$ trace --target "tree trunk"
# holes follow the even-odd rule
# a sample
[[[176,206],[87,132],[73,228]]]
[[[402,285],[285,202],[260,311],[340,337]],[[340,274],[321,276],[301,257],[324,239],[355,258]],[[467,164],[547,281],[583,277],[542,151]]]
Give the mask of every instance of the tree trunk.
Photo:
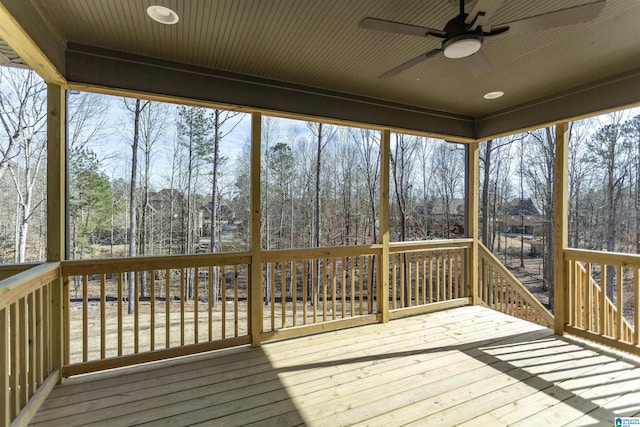
[[[482,221],[482,242],[486,247],[491,249],[489,238],[489,185],[491,161],[492,139],[485,142],[484,165],[483,183],[481,207]]]
[[[129,222],[129,239],[128,256],[133,258],[136,254],[136,246],[137,228],[135,210],[136,181],[137,175],[137,156],[139,140],[139,126],[141,110],[140,100],[138,98],[135,103],[134,118],[134,133],[132,145],[132,155],[131,174],[129,200],[130,201]],[[134,302],[133,298],[135,298],[134,291],[134,276],[133,272],[127,273],[128,291],[128,314],[133,314],[134,310]]]
[[[322,146],[323,124],[318,122],[317,145],[315,187],[314,227],[315,247],[320,247],[321,243],[321,237],[320,214],[321,202],[320,198],[321,192],[321,184],[320,180],[321,176],[321,158]],[[316,262],[316,270],[317,284],[321,283],[320,261],[319,258]],[[320,286],[317,286],[317,293],[313,293],[313,299],[312,304],[316,305],[319,299],[320,290]],[[326,301],[322,303],[326,305]]]

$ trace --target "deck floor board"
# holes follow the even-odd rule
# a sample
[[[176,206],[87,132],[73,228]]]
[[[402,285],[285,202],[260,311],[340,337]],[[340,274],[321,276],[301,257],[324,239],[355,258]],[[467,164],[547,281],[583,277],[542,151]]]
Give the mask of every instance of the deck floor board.
[[[635,416],[640,413],[640,363],[631,358],[554,336],[551,330],[481,307],[464,307],[377,324],[269,343],[258,349],[244,347],[71,378],[55,388],[32,421],[35,426],[80,425],[120,426],[139,425],[185,425],[321,426],[366,425],[374,426],[431,425],[499,426],[504,425],[591,425],[612,424],[615,416]]]

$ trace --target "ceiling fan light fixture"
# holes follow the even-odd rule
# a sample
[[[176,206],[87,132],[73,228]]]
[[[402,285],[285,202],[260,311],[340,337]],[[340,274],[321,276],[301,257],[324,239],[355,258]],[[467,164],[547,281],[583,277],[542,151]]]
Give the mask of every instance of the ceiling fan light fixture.
[[[162,24],[169,25],[175,24],[179,21],[179,17],[176,12],[166,7],[158,5],[152,5],[147,8],[147,15],[153,20]]]
[[[446,39],[442,46],[443,52],[446,57],[454,59],[467,57],[476,53],[481,47],[483,39],[483,35],[472,33],[468,33]]]

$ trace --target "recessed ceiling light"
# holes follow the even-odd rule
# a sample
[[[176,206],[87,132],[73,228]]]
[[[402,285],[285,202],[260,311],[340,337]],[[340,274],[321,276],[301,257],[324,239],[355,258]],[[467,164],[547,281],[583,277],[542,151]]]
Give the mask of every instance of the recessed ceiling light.
[[[484,99],[490,100],[492,99],[496,99],[502,97],[504,94],[504,92],[500,91],[494,91],[492,92],[487,93],[484,95]]]
[[[147,13],[149,17],[158,22],[167,25],[176,24],[179,20],[178,14],[169,8],[157,5],[152,5],[147,8]]]

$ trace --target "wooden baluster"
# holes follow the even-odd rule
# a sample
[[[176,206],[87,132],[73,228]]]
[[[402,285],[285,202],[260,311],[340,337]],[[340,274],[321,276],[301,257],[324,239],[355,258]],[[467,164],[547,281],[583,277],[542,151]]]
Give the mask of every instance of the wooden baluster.
[[[9,335],[10,359],[11,361],[9,370],[10,374],[9,378],[10,382],[10,414],[9,418],[14,419],[20,410],[20,406],[18,392],[20,384],[19,381],[20,364],[19,349],[20,349],[18,332],[19,310],[17,302],[10,305],[9,310]]]
[[[413,279],[412,270],[412,257],[413,253],[408,252],[406,262],[406,269],[407,273],[406,282],[407,286],[406,287],[407,292],[406,297],[406,306],[411,308],[412,304],[413,295],[412,288],[412,283]]]
[[[420,252],[416,252],[414,256],[414,301],[414,306],[420,305],[420,297],[419,299],[420,291],[420,279],[419,266]]]
[[[51,296],[50,298],[51,289],[53,285],[49,282],[42,290],[42,326],[42,363],[43,367],[42,372],[42,383],[49,372],[53,370],[51,355],[49,347],[51,336],[51,304]],[[65,363],[68,363],[68,350],[69,336],[67,332],[65,341]],[[63,282],[69,280],[63,279]],[[68,314],[64,316],[67,318]]]
[[[185,298],[186,292],[185,285],[186,287],[185,278],[185,269],[181,267],[180,272],[180,332],[180,345],[183,346],[185,345]]]
[[[455,250],[453,251],[452,252],[454,270],[453,268],[454,282],[454,298],[457,299],[462,296],[460,292],[459,285],[459,254],[460,254],[459,250]]]
[[[433,251],[429,251],[428,268],[428,295],[429,303],[430,303],[434,302],[433,295],[433,261]]]
[[[117,282],[118,305],[117,316],[118,316],[117,323],[117,336],[118,346],[117,355],[120,356],[123,354],[123,279],[123,273],[118,273]]]
[[[34,297],[35,291],[28,293],[26,300],[26,306],[27,310],[26,319],[28,321],[27,334],[28,360],[28,372],[27,381],[29,393],[27,398],[30,398],[35,392],[37,388],[36,371],[36,349],[35,332],[36,326],[35,303]]]
[[[347,274],[346,276],[347,268],[347,258],[343,256],[341,266],[342,279],[341,282],[341,315],[343,319],[346,317],[346,290]]]
[[[586,266],[586,278],[585,282],[586,286],[585,291],[585,330],[592,330],[592,288],[591,284],[592,270],[592,265],[589,261]]]
[[[392,309],[397,309],[397,266],[398,268],[397,261],[397,254],[393,253],[395,254],[391,254],[391,265],[392,277],[391,281],[392,301]]]
[[[35,345],[37,349],[36,354],[36,362],[35,366],[36,370],[36,383],[38,386],[42,384],[45,378],[45,366],[44,349],[45,347],[44,334],[43,330],[49,326],[45,324],[43,297],[44,291],[48,285],[46,285],[42,288],[35,291],[35,312],[36,316],[35,323],[36,327],[35,332]],[[4,354],[0,349],[0,355],[4,356]],[[0,336],[0,342],[2,339]]]
[[[213,275],[214,267],[210,265],[207,269],[207,291],[208,299],[207,297],[208,305],[208,320],[207,318],[208,326],[208,341],[212,341],[213,337],[213,307],[214,303],[213,280]],[[217,303],[217,301],[214,302]]]
[[[640,271],[638,268],[634,268],[633,272],[634,280],[634,335],[633,342],[636,346],[640,346]]]
[[[27,376],[28,366],[28,345],[27,328],[28,324],[27,317],[26,296],[18,300],[17,304],[19,308],[19,315],[17,316],[18,328],[18,353],[20,360],[20,368],[18,372],[19,382],[19,407],[23,408],[26,404],[29,394],[28,380]]]
[[[303,325],[307,325],[307,313],[308,291],[308,278],[307,271],[308,263],[305,259],[302,263],[303,269],[302,283],[303,299]]]
[[[359,271],[359,315],[363,315],[364,313],[364,309],[363,305],[364,301],[364,293],[363,289],[364,283],[364,271],[363,267],[364,261],[364,256],[362,256],[361,258],[360,256]]]
[[[225,340],[226,336],[227,305],[226,284],[226,267],[227,266],[223,265],[219,267],[221,273],[218,279],[220,284],[221,290],[221,338]],[[273,313],[274,309],[275,279],[275,264],[271,270],[271,301],[272,299],[271,308],[271,318],[272,330],[274,330],[274,317]]]
[[[319,300],[320,272],[320,261],[318,258],[313,264],[313,269],[314,273],[312,277],[312,290],[313,312],[313,324],[317,323],[317,318],[318,312],[317,307],[320,302]],[[362,279],[362,274],[361,275],[361,281]],[[362,273],[362,268],[360,272]]]
[[[275,271],[277,267],[277,263],[275,262],[270,263],[269,276],[270,300],[270,315],[271,331],[275,331],[275,293],[276,289],[275,278]]]
[[[292,299],[293,303],[292,310],[292,323],[294,327],[297,326],[297,304],[298,300],[297,291],[297,269],[298,265],[296,260],[292,260],[292,276],[291,280],[292,294]]]
[[[583,329],[583,311],[584,313],[582,299],[585,277],[587,275],[581,272],[580,279],[577,284],[576,297],[576,306],[577,310],[576,311],[577,315],[576,322],[576,326]]]
[[[166,268],[165,275],[165,348],[170,348],[171,323],[170,314],[170,290],[171,270]]]
[[[350,314],[352,317],[355,316],[355,300],[356,296],[355,283],[355,263],[356,257],[352,257],[351,259],[350,280],[350,286],[351,314]]]
[[[234,264],[233,268],[234,276],[233,280],[234,286],[234,336],[237,337],[239,336],[239,292],[238,265]],[[225,282],[226,284],[226,280],[224,278]]]
[[[133,297],[134,305],[134,354],[139,353],[139,272],[135,270],[134,275],[134,293],[132,297],[130,294],[130,298]]]
[[[440,296],[441,279],[440,281],[441,274],[440,276],[441,252],[437,250],[435,259],[436,275],[436,279],[435,288],[436,292],[435,299],[436,303],[441,301]]]
[[[106,357],[106,298],[106,278],[104,273],[100,275],[100,358],[103,359]]]
[[[337,308],[337,288],[336,290],[337,284],[337,259],[332,257],[332,279],[331,283],[332,289],[332,320],[336,320],[337,312],[336,314]]]
[[[428,253],[423,251],[422,256],[422,282],[421,280],[422,288],[422,304],[427,304],[427,280],[428,275],[427,264],[427,259]]]
[[[88,360],[88,277],[86,274],[82,276],[82,337],[82,361],[85,362]]]
[[[155,321],[156,297],[155,270],[149,270],[150,280],[150,288],[149,292],[150,304],[150,351],[155,351],[155,339],[156,325]]]
[[[5,308],[0,309],[0,358],[7,364],[5,369],[0,370],[0,424],[4,426],[8,426],[12,417],[12,403],[11,396],[14,390],[9,391],[11,386],[10,381],[12,371],[12,364],[7,363],[10,359],[10,344],[11,340],[9,312],[10,308]]]
[[[420,304],[419,297],[419,258],[420,252],[412,252],[412,261],[409,269],[411,272],[411,281],[409,282],[412,287],[412,292],[411,290],[412,297],[408,299],[411,306],[416,306]]]
[[[193,270],[193,287],[192,285],[193,293],[193,327],[194,339],[193,343],[196,344],[199,342],[199,292],[200,272],[200,268],[196,266]]]
[[[323,257],[321,265],[321,279],[320,284],[322,292],[322,321],[325,322],[327,321],[327,280],[327,259]]]
[[[570,325],[575,325],[575,314],[576,310],[575,297],[575,288],[578,278],[576,263],[575,261],[568,261],[568,268],[570,271],[570,279],[568,283],[567,297],[569,301],[568,306],[570,307],[570,311],[566,315],[566,322]]]
[[[373,292],[374,280],[374,256],[365,256],[366,262],[367,291],[366,302],[367,314],[370,314],[374,312],[374,307],[375,293]]]
[[[399,262],[399,267],[400,281],[399,285],[400,295],[400,308],[405,308],[405,272],[404,267],[405,263],[404,258],[405,260],[405,253],[400,253],[399,256],[400,257]]]
[[[281,264],[281,328],[286,328],[286,286],[287,270],[287,266],[288,262],[286,261]]]
[[[616,271],[616,307],[617,311],[616,316],[616,339],[622,339],[623,333],[623,303],[624,299],[623,290],[623,273],[622,266],[617,266]]]
[[[448,269],[447,273],[448,279],[448,300],[454,299],[453,298],[453,272],[452,251],[447,249]]]

